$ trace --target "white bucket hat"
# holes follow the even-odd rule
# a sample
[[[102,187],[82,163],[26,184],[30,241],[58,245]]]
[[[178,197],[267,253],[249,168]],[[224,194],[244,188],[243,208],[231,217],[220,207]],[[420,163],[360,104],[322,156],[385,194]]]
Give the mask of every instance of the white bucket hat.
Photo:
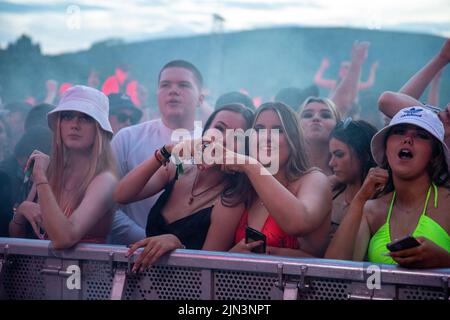
[[[391,127],[401,124],[412,124],[425,130],[437,139],[442,145],[445,154],[447,166],[450,170],[450,152],[444,141],[444,127],[436,113],[426,108],[419,106],[415,106],[402,109],[393,117],[388,126],[385,127],[376,133],[373,137],[371,143],[371,149],[372,155],[376,163],[381,167],[385,153],[385,136]]]
[[[59,111],[77,111],[86,114],[95,119],[102,129],[112,134],[113,134],[112,128],[109,121],[109,102],[107,97],[103,93],[96,89],[81,85],[77,85],[66,90],[57,107],[47,114],[48,123],[50,128],[55,132],[56,123]]]

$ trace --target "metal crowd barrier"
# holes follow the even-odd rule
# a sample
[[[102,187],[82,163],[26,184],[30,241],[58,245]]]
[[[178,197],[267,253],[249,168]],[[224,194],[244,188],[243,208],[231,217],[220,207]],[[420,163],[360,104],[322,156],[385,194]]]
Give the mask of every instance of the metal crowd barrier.
[[[449,287],[450,269],[412,270],[389,265],[372,265],[368,263],[332,260],[285,258],[261,255],[249,255],[189,250],[178,250],[161,258],[157,264],[145,272],[136,274],[130,273],[132,264],[137,255],[128,258],[124,256],[128,248],[121,246],[81,244],[70,250],[57,251],[52,249],[49,241],[4,238],[0,238],[0,299],[75,299],[92,300],[101,299],[204,300],[268,300],[291,299],[305,300],[352,299],[425,299],[449,300]]]

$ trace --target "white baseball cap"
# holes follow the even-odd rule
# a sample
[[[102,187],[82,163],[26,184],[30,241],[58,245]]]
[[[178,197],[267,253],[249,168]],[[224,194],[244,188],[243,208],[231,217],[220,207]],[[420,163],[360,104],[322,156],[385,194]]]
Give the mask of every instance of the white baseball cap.
[[[113,134],[112,128],[109,121],[109,101],[105,94],[98,90],[93,88],[81,85],[77,85],[66,90],[57,107],[47,114],[48,123],[50,128],[55,132],[56,123],[59,111],[77,111],[86,114],[95,119],[102,129],[112,134]]]
[[[401,124],[412,124],[425,130],[437,139],[442,145],[445,155],[448,168],[450,168],[450,152],[444,141],[444,126],[435,112],[421,106],[414,106],[402,109],[393,117],[388,126],[385,127],[376,133],[371,140],[371,149],[372,155],[376,163],[381,167],[385,153],[385,145],[386,135],[391,127]]]

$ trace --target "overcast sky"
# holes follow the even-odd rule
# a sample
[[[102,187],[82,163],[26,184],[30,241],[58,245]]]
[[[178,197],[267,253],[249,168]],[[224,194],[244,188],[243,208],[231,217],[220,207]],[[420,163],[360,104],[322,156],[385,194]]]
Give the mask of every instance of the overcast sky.
[[[213,15],[218,14],[224,19],[222,29],[226,32],[274,26],[333,26],[429,33],[450,37],[450,0],[362,0],[358,1],[348,0],[187,0],[122,0],[94,1],[90,0],[70,1],[35,0],[0,0],[0,44],[2,48],[25,33],[41,44],[43,52],[52,54],[89,48],[91,43],[110,38],[121,38],[127,41],[208,33],[219,25],[213,26]]]

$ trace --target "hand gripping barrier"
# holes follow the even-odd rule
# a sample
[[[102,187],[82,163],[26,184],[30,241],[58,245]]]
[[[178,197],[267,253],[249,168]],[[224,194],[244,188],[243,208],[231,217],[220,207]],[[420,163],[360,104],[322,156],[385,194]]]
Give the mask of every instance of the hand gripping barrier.
[[[312,259],[285,258],[262,255],[249,255],[218,252],[187,250],[178,250],[161,258],[156,265],[142,273],[134,274],[130,272],[132,264],[140,251],[131,257],[126,257],[127,248],[123,246],[80,244],[71,249],[61,251],[53,250],[49,241],[6,238],[0,238],[0,299],[81,299],[85,300],[108,299],[142,299],[165,300],[177,299],[194,300],[200,299],[215,300],[269,300],[292,299],[296,300],[361,299],[425,299],[448,300],[450,269],[411,270],[389,265],[374,265],[364,262]]]

